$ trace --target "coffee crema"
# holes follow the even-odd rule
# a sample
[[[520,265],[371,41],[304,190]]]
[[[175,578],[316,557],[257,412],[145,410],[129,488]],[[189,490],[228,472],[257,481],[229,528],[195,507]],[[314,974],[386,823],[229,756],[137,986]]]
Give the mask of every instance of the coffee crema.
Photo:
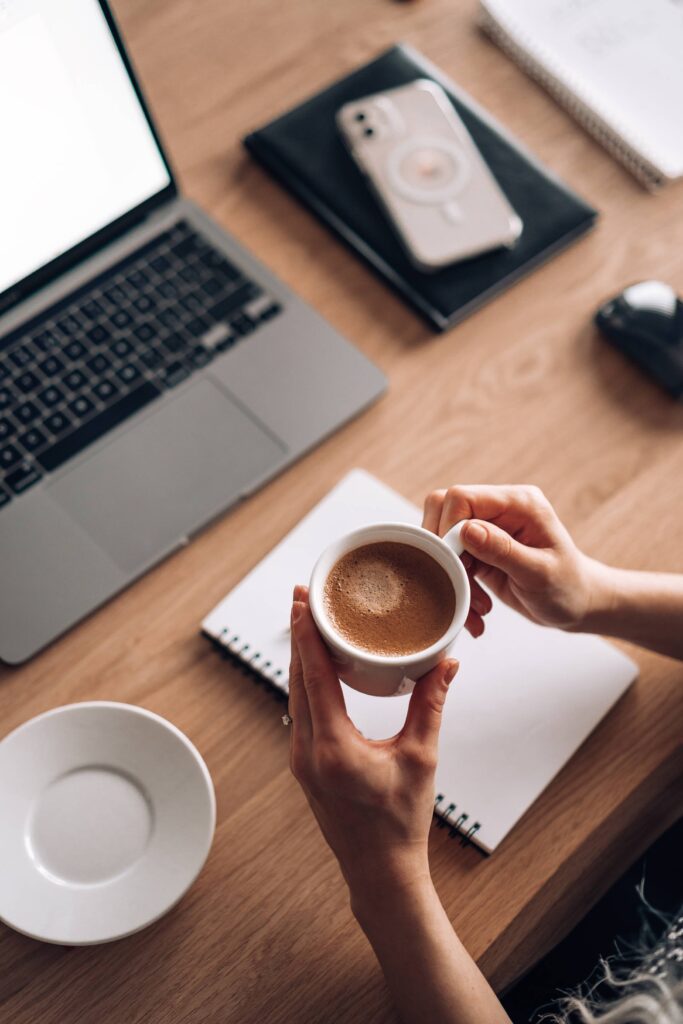
[[[391,657],[416,653],[429,647],[447,632],[455,613],[455,594],[453,584],[448,574],[435,559],[419,548],[399,542],[382,541],[361,546],[348,552],[337,561],[327,576],[324,587],[324,605],[333,627],[346,642],[367,652]]]

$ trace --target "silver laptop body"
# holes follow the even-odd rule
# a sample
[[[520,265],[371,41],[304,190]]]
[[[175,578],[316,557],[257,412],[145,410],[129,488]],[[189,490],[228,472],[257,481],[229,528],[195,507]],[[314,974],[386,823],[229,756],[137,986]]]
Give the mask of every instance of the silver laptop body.
[[[0,359],[10,400],[21,369],[11,361],[20,344],[32,351],[32,324],[57,303],[62,304],[91,281],[124,261],[182,221],[256,285],[258,294],[251,331],[219,352],[226,331],[220,320],[196,340],[206,349],[208,361],[173,386],[161,386],[157,398],[50,471],[45,470],[40,451],[22,450],[21,470],[29,480],[33,465],[40,479],[15,493],[0,474],[6,502],[0,510],[0,658],[9,664],[22,662],[167,555],[183,545],[207,523],[256,489],[377,398],[387,386],[381,373],[195,205],[178,195],[169,169],[169,182],[160,201],[148,202],[138,218],[83,257],[81,248],[1,292]],[[78,0],[91,23],[101,18],[127,68],[140,106],[145,109],[106,5],[95,0]],[[279,313],[258,323],[259,310],[268,306]],[[46,391],[41,379],[42,391],[20,395],[24,405]],[[47,438],[48,409],[36,429]],[[0,416],[12,424],[13,405]],[[155,374],[140,365],[146,380],[155,381]],[[12,250],[13,239],[3,238],[0,247]]]

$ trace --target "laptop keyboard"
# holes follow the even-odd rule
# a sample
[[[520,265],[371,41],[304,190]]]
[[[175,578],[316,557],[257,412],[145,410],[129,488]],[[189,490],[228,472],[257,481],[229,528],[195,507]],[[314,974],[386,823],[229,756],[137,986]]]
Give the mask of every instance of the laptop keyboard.
[[[180,222],[26,325],[0,340],[0,508],[166,391],[174,387],[282,311],[280,305],[184,221]]]

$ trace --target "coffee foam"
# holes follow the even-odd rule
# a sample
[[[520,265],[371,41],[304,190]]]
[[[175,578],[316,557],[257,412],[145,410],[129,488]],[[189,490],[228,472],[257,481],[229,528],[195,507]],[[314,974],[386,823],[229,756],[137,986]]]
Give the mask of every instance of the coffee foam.
[[[417,652],[431,646],[447,631],[455,612],[455,596],[452,583],[447,573],[429,554],[411,545],[393,542],[379,542],[362,546],[349,552],[340,558],[328,574],[324,590],[324,601],[327,613],[336,631],[350,644],[373,653],[396,656]]]

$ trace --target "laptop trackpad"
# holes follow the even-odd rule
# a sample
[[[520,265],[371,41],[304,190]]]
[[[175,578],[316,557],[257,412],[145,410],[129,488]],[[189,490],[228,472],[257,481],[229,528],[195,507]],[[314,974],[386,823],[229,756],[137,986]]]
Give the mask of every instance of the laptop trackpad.
[[[137,571],[158,559],[185,537],[242,495],[282,459],[285,449],[211,382],[203,378],[82,463],[50,485],[49,492],[124,571]]]

